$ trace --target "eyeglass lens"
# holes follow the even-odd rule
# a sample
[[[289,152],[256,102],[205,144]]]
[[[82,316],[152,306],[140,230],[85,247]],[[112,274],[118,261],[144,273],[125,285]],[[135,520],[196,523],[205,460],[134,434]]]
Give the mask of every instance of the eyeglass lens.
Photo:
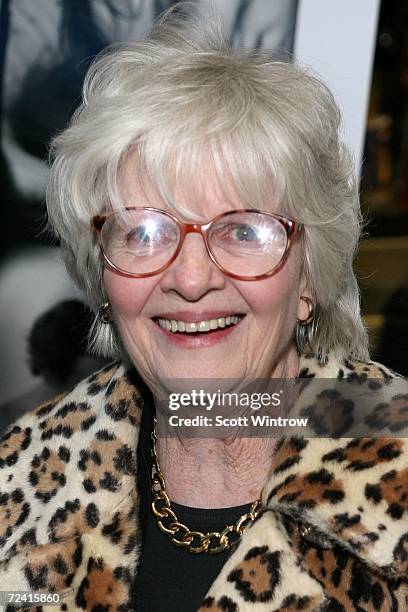
[[[174,255],[178,247],[181,231],[176,221],[166,214],[153,210],[121,210],[107,219],[103,226],[101,236],[103,249],[108,260],[115,266],[126,273],[145,274],[153,273],[167,264]],[[255,276],[265,274],[279,264],[285,252],[287,244],[287,233],[283,224],[276,218],[255,211],[231,213],[221,217],[211,225],[208,235],[209,248],[218,264],[228,272],[242,276]]]

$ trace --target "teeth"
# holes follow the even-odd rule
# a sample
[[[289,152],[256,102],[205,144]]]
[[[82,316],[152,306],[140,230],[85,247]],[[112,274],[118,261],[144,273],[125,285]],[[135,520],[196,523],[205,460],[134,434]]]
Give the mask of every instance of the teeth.
[[[162,318],[158,319],[158,323],[161,328],[174,333],[178,332],[193,333],[203,333],[220,328],[224,328],[227,326],[238,324],[242,317],[238,316],[228,316],[226,317],[221,317],[216,319],[206,320],[198,322],[187,322],[174,320],[170,320]]]

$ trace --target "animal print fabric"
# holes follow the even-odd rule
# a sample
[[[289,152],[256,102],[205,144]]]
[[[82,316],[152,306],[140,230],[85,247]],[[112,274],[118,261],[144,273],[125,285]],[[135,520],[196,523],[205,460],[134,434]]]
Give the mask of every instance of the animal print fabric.
[[[25,590],[35,592],[58,592],[64,596],[61,605],[24,608],[32,612],[88,610],[94,612],[134,612],[134,588],[140,556],[136,452],[143,398],[130,373],[116,363],[87,378],[71,392],[33,410],[10,427],[0,443],[0,590]],[[279,441],[268,482],[263,491],[262,510],[256,521],[243,535],[203,601],[200,611],[248,612],[297,611],[401,611],[407,609],[408,526],[407,522],[408,488],[407,439],[384,434],[381,438],[284,438]],[[397,412],[400,425],[407,408],[407,398],[389,395],[385,404],[381,392],[397,376],[379,364],[329,360],[324,366],[312,357],[302,357],[300,375],[306,379],[327,378],[329,387],[339,376],[358,380],[377,379],[378,419],[387,433]],[[307,397],[306,406],[321,406]]]

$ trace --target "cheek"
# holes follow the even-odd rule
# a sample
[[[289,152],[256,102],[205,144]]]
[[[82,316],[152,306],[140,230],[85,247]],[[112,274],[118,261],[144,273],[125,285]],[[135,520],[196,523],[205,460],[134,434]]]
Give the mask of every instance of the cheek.
[[[107,295],[111,305],[113,314],[120,318],[137,317],[142,311],[154,287],[154,283],[151,278],[147,279],[133,279],[120,276],[108,270],[104,271],[104,284]]]
[[[276,274],[270,278],[260,281],[251,282],[241,286],[241,291],[256,318],[261,319],[272,319],[279,320],[296,318],[299,298],[299,287],[300,287],[298,270],[284,267]]]

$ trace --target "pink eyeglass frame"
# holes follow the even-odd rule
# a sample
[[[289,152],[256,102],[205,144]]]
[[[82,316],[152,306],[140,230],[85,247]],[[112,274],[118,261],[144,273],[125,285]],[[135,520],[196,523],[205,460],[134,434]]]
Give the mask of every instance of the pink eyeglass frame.
[[[182,222],[169,212],[159,209],[151,207],[126,207],[121,210],[131,211],[134,210],[142,210],[160,213],[170,218],[177,224],[180,229],[180,237],[178,245],[174,253],[168,262],[159,269],[153,272],[145,273],[133,273],[125,271],[119,268],[109,260],[103,248],[101,238],[101,231],[106,220],[115,215],[119,211],[113,211],[106,214],[94,216],[91,221],[91,226],[97,234],[100,248],[106,267],[112,271],[122,276],[130,278],[145,278],[159,274],[168,268],[176,259],[181,249],[187,234],[192,233],[198,233],[202,235],[207,252],[210,258],[217,267],[228,277],[238,280],[247,280],[249,281],[260,280],[270,277],[275,271],[283,265],[287,258],[294,238],[303,228],[303,224],[277,214],[269,213],[256,209],[241,209],[233,210],[221,213],[209,222],[202,224],[193,223],[193,224]],[[260,275],[250,276],[244,276],[232,273],[225,269],[222,265],[218,263],[210,248],[208,238],[208,234],[212,226],[221,218],[237,213],[250,213],[259,213],[273,218],[279,221],[285,229],[287,237],[287,241],[285,250],[279,262],[271,269],[267,272]]]

